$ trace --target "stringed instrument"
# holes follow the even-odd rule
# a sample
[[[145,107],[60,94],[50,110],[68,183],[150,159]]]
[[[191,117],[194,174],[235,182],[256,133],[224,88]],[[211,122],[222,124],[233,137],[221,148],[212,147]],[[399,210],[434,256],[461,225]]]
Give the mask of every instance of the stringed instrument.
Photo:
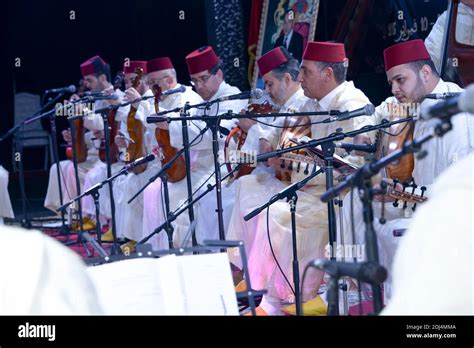
[[[294,146],[294,141],[291,139],[298,139],[306,136],[311,137],[311,126],[309,117],[305,116],[291,116],[285,118],[284,125],[284,129],[280,137],[279,146],[282,149]],[[282,170],[277,170],[276,174],[276,178],[282,181],[291,181],[291,172],[293,169],[293,161],[290,160],[287,165],[285,159],[281,159],[280,166]],[[303,150],[297,150],[288,154],[303,155],[307,152]],[[301,162],[298,162],[296,170],[299,173]],[[306,173],[308,168],[304,169]]]
[[[83,118],[82,117],[72,121],[74,125],[74,133],[75,145],[74,150],[76,154],[76,159],[77,163],[82,163],[86,161],[88,153],[87,146],[85,140],[85,130]],[[81,98],[84,94],[87,89],[84,79],[81,79],[79,83],[79,87],[76,94]],[[66,155],[69,160],[73,161],[73,151],[72,144],[68,143],[66,150]]]
[[[127,116],[127,128],[130,138],[134,141],[129,143],[125,156],[126,163],[133,162],[139,158],[144,157],[146,152],[145,147],[144,136],[145,128],[142,122],[135,118],[137,110],[131,103],[130,110]],[[142,68],[138,67],[134,71],[137,75],[134,79],[132,83],[132,87],[136,89],[138,88],[140,81],[144,77],[144,72]],[[145,171],[147,167],[147,163],[137,166],[131,170],[134,174],[139,174]]]
[[[119,150],[115,142],[115,138],[117,134],[118,130],[120,126],[120,122],[115,120],[117,109],[113,109],[108,113],[109,135],[109,142],[110,156],[110,160],[112,164],[117,162],[119,158]],[[122,85],[124,79],[124,75],[123,71],[119,71],[116,76],[113,83],[113,90],[119,89]],[[99,157],[102,162],[106,162],[107,158],[106,154],[105,137],[101,142],[99,149]]]
[[[177,153],[177,149],[171,146],[171,143],[169,130],[165,130],[157,127],[155,130],[155,137],[159,146],[161,154],[161,162],[163,166],[170,161]],[[168,182],[176,182],[180,181],[186,177],[186,165],[185,160],[183,155],[177,158],[166,172],[168,177]],[[162,88],[158,85],[154,85],[152,89],[154,96],[154,100],[155,112],[158,113],[159,111],[159,101],[162,94]]]
[[[413,139],[414,127],[414,121],[409,121],[409,122],[392,125],[385,134],[382,130],[379,130],[376,136],[376,146],[377,150],[375,156],[376,160],[388,155],[402,148],[407,141],[411,141]],[[386,166],[384,170],[384,176],[391,179],[407,183],[411,181],[414,167],[414,154],[406,154],[401,159]],[[403,118],[409,117],[408,113],[403,110],[409,111],[400,104],[388,104],[389,112],[389,121],[394,121]],[[391,112],[392,109],[396,112]]]
[[[235,153],[239,153],[241,149],[244,144],[247,137],[247,132],[243,131],[239,126],[235,126],[230,132],[227,136],[225,140],[224,149],[224,154],[226,161],[226,168],[230,174],[233,170],[232,165],[227,160],[231,151],[230,146],[233,140],[236,145],[236,149],[232,149]],[[273,105],[267,101],[265,101],[261,104],[248,104],[245,114],[265,114],[273,112]],[[236,173],[232,173],[230,177],[229,182],[231,182],[241,177],[242,176],[250,174],[254,169],[256,167],[249,164],[243,164],[240,168]]]
[[[426,201],[428,197],[415,194],[400,190],[395,188],[391,186],[387,186],[386,188],[380,190],[384,194],[397,200],[410,203],[422,203]],[[305,164],[307,165],[304,171],[305,176],[309,174],[309,166],[312,165],[314,170],[314,166],[318,167],[324,166],[323,160],[319,158],[319,154],[312,157],[305,155],[289,153],[282,154],[280,158],[291,161]],[[352,173],[357,169],[353,169]]]

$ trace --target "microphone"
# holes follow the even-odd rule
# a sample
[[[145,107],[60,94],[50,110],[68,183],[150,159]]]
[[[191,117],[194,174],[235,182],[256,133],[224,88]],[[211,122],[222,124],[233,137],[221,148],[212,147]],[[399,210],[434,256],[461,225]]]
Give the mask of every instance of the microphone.
[[[425,120],[429,120],[433,118],[441,118],[439,119],[449,118],[456,114],[461,112],[474,113],[474,84],[471,84],[461,93],[442,102],[440,102],[421,113],[421,119]]]
[[[162,96],[163,94],[164,96],[173,94],[178,93],[183,93],[187,90],[186,89],[182,84],[180,87],[173,89],[162,92]]]
[[[351,263],[332,261],[333,260],[316,259],[310,263],[311,266],[326,272],[331,276],[336,277],[346,276],[360,280],[360,281],[376,285],[384,282],[387,277],[387,270],[382,266],[371,262],[357,263]]]
[[[45,91],[46,95],[48,93],[61,93],[66,92],[75,93],[76,91],[76,87],[73,85],[69,85],[71,86],[66,87],[50,89]]]
[[[431,99],[435,99],[439,100],[439,99],[443,100],[456,96],[460,94],[460,92],[454,92],[450,93],[439,93],[429,94],[424,98]]]
[[[250,99],[251,98],[258,99],[264,96],[265,92],[263,90],[257,88],[257,89],[243,92],[233,95],[219,98],[216,100],[220,102],[224,101],[231,100]]]
[[[370,153],[375,153],[376,151],[376,145],[374,144],[353,144],[345,143],[337,142],[339,143],[335,143],[335,147],[344,149],[348,152],[355,150],[356,151],[360,151]]]
[[[122,170],[125,171],[127,171],[134,168],[138,166],[146,163],[151,161],[155,159],[155,155],[153,154],[149,154],[136,160],[130,163],[125,165]]]
[[[368,104],[363,107],[352,111],[347,111],[343,112],[335,117],[337,121],[342,121],[350,119],[356,117],[367,115],[367,116],[371,115],[375,112],[375,108],[373,104]]]

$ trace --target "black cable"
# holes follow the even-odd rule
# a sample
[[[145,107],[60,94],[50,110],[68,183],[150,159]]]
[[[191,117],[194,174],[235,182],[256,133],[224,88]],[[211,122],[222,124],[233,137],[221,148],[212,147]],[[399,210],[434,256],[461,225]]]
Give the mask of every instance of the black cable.
[[[269,225],[269,207],[270,209],[269,205],[266,210],[267,210],[266,217],[267,232],[267,236],[271,252],[275,262],[277,266],[291,290],[294,296],[296,296],[295,291],[284,272],[283,271],[277,259],[272,246],[270,234]]]

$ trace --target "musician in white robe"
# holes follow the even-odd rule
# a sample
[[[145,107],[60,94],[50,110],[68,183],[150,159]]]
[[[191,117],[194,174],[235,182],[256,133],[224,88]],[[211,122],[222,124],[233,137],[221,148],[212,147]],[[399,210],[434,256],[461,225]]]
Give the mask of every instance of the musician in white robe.
[[[198,94],[204,101],[212,102],[224,97],[240,93],[239,89],[226,83],[219,59],[211,46],[206,46],[192,52],[186,56],[186,61],[191,80]],[[193,191],[202,191],[208,184],[214,184],[214,159],[212,147],[212,134],[209,130],[190,147],[191,167],[191,179]],[[237,113],[247,106],[247,100],[228,100],[211,104],[208,110],[200,109],[194,111],[194,115],[199,116],[205,115],[216,116],[225,113],[230,110]],[[170,206],[173,211],[184,203],[188,196],[186,178],[178,182],[168,184],[170,192]],[[169,123],[161,122],[156,125],[164,129],[169,129],[172,147],[179,148],[183,147],[182,126],[181,122],[173,122]],[[174,238],[175,246],[180,246],[185,238],[189,225],[189,219],[187,213],[183,213],[178,218],[175,225]],[[204,121],[189,121],[188,126],[189,139],[191,143],[206,125]],[[199,243],[206,239],[214,239],[219,237],[214,235],[210,236],[207,230],[196,228],[196,238]],[[194,204],[195,218],[198,222],[202,216],[211,214],[218,218],[215,212],[203,211],[198,203]],[[159,239],[155,247],[160,248],[168,248],[167,238],[164,232],[160,232]],[[230,120],[220,120],[220,126],[231,130],[236,124],[236,119]],[[223,147],[224,140],[218,135],[219,149]],[[207,194],[215,195],[215,191]]]
[[[289,52],[283,47],[278,47],[268,52],[258,60],[259,70],[263,76],[266,91],[270,97],[274,108],[279,108],[279,112],[290,112],[289,110],[297,109],[307,101],[297,79],[299,71],[299,62],[291,56]],[[235,149],[229,147],[226,162],[234,157],[241,161],[244,157],[243,153],[248,154],[248,158],[255,161],[259,148],[259,140],[265,133],[268,138],[276,130],[272,126],[282,126],[284,122],[284,117],[270,117],[254,119],[240,119],[238,123],[241,130],[246,133],[245,141],[239,153],[232,153]],[[232,213],[234,208],[237,182],[238,180],[226,180],[222,185],[222,197],[224,232],[227,232]],[[209,238],[219,239],[218,221],[213,214],[201,214],[197,224],[197,230],[207,230]],[[214,211],[216,207],[215,190],[202,199],[199,207],[203,211]],[[268,167],[260,163],[255,172],[268,171]],[[254,167],[257,163],[250,161]]]
[[[439,76],[427,50],[422,40],[412,40],[389,47],[384,51],[385,67],[388,81],[391,86],[393,95],[376,108],[374,121],[379,124],[383,119],[391,119],[390,110],[394,110],[394,106],[418,105],[422,110],[439,102],[431,99],[425,99],[426,95],[433,93],[459,92],[463,90],[454,83],[444,82]],[[421,194],[421,187],[425,187],[424,197],[431,197],[431,186],[437,176],[452,164],[472,151],[474,144],[474,129],[469,121],[473,117],[463,113],[452,118],[453,129],[440,138],[435,138],[424,144],[421,149],[428,151],[423,158],[414,157],[414,169],[412,175],[417,186],[416,190],[408,189],[409,193]],[[382,210],[381,199],[376,197],[373,206],[375,218],[374,225],[378,241],[379,262],[388,269],[389,275],[384,285],[384,296],[386,301],[390,298],[392,290],[391,285],[392,278],[391,274],[393,257],[401,239],[396,230],[404,231],[409,225],[414,211],[413,205],[401,203],[395,208],[387,197],[384,209],[384,217],[387,221],[384,225],[379,222]],[[362,203],[355,192],[353,202],[353,217],[351,213],[351,194],[345,196],[343,205],[345,233],[345,243],[351,244],[351,222],[353,218],[355,238],[355,244],[365,245],[365,226],[362,215]],[[419,138],[431,132],[434,123],[420,119],[415,122],[413,138]]]
[[[103,129],[102,118],[98,115],[92,114],[84,117],[84,127],[89,131],[85,133],[85,141],[87,149],[87,157],[85,161],[77,164],[81,191],[83,187],[86,175],[90,171],[99,164],[98,151],[99,142],[93,140],[99,137]],[[110,80],[110,67],[100,56],[94,56],[81,64],[80,67],[86,88],[92,91],[104,91],[111,87]],[[61,186],[63,198],[63,204],[77,196],[77,188],[75,170],[71,160],[60,161],[60,168]],[[49,182],[44,204],[45,207],[55,212],[60,205],[59,186],[56,165],[54,163],[50,169]],[[102,108],[108,105],[104,100],[98,100],[93,103],[94,110]],[[71,130],[65,130],[62,135],[66,142],[71,143]],[[76,95],[72,95],[71,100],[80,98]],[[76,108],[85,113],[85,108]]]
[[[131,158],[128,149],[133,140],[129,132],[127,118],[131,110],[131,106],[137,111],[133,117],[143,128],[142,140],[144,144],[144,156],[151,152],[151,138],[152,136],[145,126],[145,119],[151,112],[153,105],[153,94],[146,81],[147,65],[147,61],[130,61],[125,63],[123,69],[126,89],[123,101],[132,101],[144,98],[143,100],[134,103],[125,107],[120,108],[120,127],[115,138],[115,144],[119,149],[120,157],[119,162],[123,163],[139,159],[137,158]],[[146,163],[137,168],[129,170],[126,175],[122,175],[116,178],[113,184],[115,203],[116,234],[118,238],[126,238],[132,240],[137,240],[141,235],[141,231],[143,204],[143,196],[138,196],[134,201],[129,204],[128,201],[153,174],[159,167],[160,163],[156,160]],[[134,88],[133,83],[137,77],[136,68],[142,69],[144,75],[138,79],[138,85]],[[107,234],[103,236],[105,240],[112,240],[112,234],[110,229]],[[101,175],[106,175],[105,170]]]
[[[251,245],[246,246],[247,251],[251,284],[254,289],[267,289],[268,293],[264,297],[257,313],[279,315],[282,305],[294,302],[294,295],[277,266],[271,252],[267,234],[267,221],[265,211],[253,218],[254,231],[246,231],[242,217],[252,209],[250,201],[254,203],[254,208],[294,182],[305,178],[304,171],[297,172],[298,165],[294,164],[290,172],[291,182],[280,181],[274,176],[249,176],[241,178],[241,190],[235,195],[240,204],[245,201],[244,211],[234,210],[229,229],[228,239],[249,239],[245,234],[255,233]],[[350,111],[364,106],[370,102],[362,91],[355,88],[352,82],[346,82],[347,61],[343,44],[310,42],[305,51],[298,79],[301,83],[305,96],[311,98],[298,111],[324,111],[333,110]],[[326,255],[324,251],[328,240],[328,228],[327,205],[320,202],[319,197],[326,189],[324,175],[320,174],[298,192],[298,199],[296,207],[296,231],[300,276],[307,263],[314,258],[322,258]],[[292,264],[292,237],[290,207],[286,201],[280,200],[272,205],[269,210],[268,226],[275,255],[283,271],[291,284],[293,283]],[[312,125],[310,134],[313,139],[327,136],[337,128],[341,128],[345,132],[353,130],[370,122],[367,116],[327,125]],[[302,293],[303,302],[315,297],[323,277],[323,272],[309,272],[305,281]],[[239,254],[229,252],[231,261],[239,266]],[[278,171],[280,162],[277,158],[269,161]],[[311,116],[311,122],[322,121],[321,116]],[[268,141],[267,150],[272,148]]]
[[[160,225],[165,221],[164,212],[164,192],[161,179],[158,178],[146,188],[142,194],[144,203],[143,210],[143,224],[140,239],[148,236]],[[161,88],[162,92],[168,92],[180,88],[182,85],[177,80],[177,74],[170,57],[159,57],[149,61],[147,67],[148,71],[147,80],[150,87],[157,85]],[[162,96],[159,102],[159,112],[178,108],[182,108],[187,103],[194,105],[203,102],[202,98],[188,86],[184,86],[185,90],[183,93],[176,93]],[[155,249],[160,249],[167,245],[167,236],[165,232],[161,232],[160,234],[153,237],[150,241]],[[157,128],[155,124],[145,122],[152,135],[152,148],[158,149],[158,146],[155,134]],[[186,190],[186,180],[181,180],[174,183],[169,182],[169,185],[173,185],[175,190],[182,185],[181,190]],[[170,195],[170,208],[176,207],[179,200],[183,198],[173,195]],[[155,107],[151,113],[155,114]],[[156,156],[160,156],[159,149]],[[171,116],[171,114],[167,114],[164,116]],[[190,110],[193,114],[195,110]],[[160,239],[161,244],[157,243]]]
[[[8,190],[8,186],[9,176],[8,172],[0,165],[0,225],[4,224],[4,218],[14,218],[14,215]]]
[[[456,23],[455,36],[456,42],[461,44],[474,46],[474,0],[461,0],[459,3]],[[425,40],[426,47],[431,57],[438,72],[441,72],[441,61],[443,57],[443,44],[447,26],[447,20],[449,16],[448,11],[444,11],[439,17]]]

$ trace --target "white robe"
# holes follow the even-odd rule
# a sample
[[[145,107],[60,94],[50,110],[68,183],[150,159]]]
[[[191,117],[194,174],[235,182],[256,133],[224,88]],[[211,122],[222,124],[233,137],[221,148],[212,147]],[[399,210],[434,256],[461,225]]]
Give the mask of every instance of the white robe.
[[[105,162],[100,162],[97,166],[88,172],[85,178],[84,185],[84,191],[95,185],[107,179],[107,166]],[[111,218],[111,206],[110,201],[109,186],[106,185],[99,190],[99,196],[100,216],[102,223]],[[129,106],[118,108],[115,118],[115,121],[120,122],[119,130],[128,138],[128,134],[126,120],[131,107]],[[150,113],[151,104],[153,99],[149,99],[140,103],[135,115],[135,119],[143,121],[146,116]],[[113,175],[123,168],[124,164],[126,148],[119,148],[119,160],[111,165],[111,174]],[[83,211],[87,214],[95,216],[95,207],[94,202],[91,196],[87,196],[82,199]],[[119,189],[114,186],[125,179],[122,177],[118,178],[112,183],[114,195],[114,201],[116,202]],[[121,217],[116,205],[116,224]],[[119,96],[123,97],[123,92],[119,91],[115,91]],[[145,134],[145,144],[148,142],[149,135]],[[153,94],[149,90],[144,94],[147,96]]]
[[[9,265],[0,268],[0,276],[3,280],[0,289],[0,314],[5,315],[86,315],[103,314],[97,299],[97,295],[93,284],[86,271],[86,267],[78,255],[52,238],[38,231],[26,230],[16,227],[0,226],[0,243],[11,246],[3,251],[0,256],[3,265]],[[18,250],[23,250],[19,254]]]
[[[63,198],[63,204],[69,201],[77,196],[77,187],[75,177],[74,166],[72,160],[64,160],[59,162],[60,166],[61,187]],[[92,132],[87,132],[85,135],[85,140],[87,148],[87,157],[86,161],[78,164],[78,170],[81,192],[86,174],[99,163],[98,152],[93,141],[91,140]],[[45,207],[57,213],[56,209],[61,205],[59,191],[58,175],[57,174],[56,164],[53,164],[50,169],[48,186],[44,204]]]
[[[258,153],[258,146],[260,138],[266,138],[271,144],[277,138],[281,131],[281,128],[274,128],[268,125],[257,123],[250,128],[241,151],[255,151],[254,154]],[[237,184],[239,180],[231,182],[227,181],[222,184],[222,200],[224,229],[225,235],[228,230],[235,203],[238,202],[235,197]],[[219,234],[217,214],[207,213],[209,214],[200,214],[200,218],[197,222],[197,229],[201,231],[205,230],[209,239],[219,239]],[[293,94],[279,110],[280,113],[285,113],[300,109],[309,100],[304,95],[302,88]],[[203,212],[213,212],[217,209],[216,198],[216,191],[214,190],[201,199],[200,210]],[[279,126],[283,125],[285,118],[283,117],[278,118],[268,117],[258,119],[268,124]],[[253,173],[255,174],[270,171],[264,164],[258,164]]]
[[[430,186],[439,175],[454,162],[470,153],[474,146],[474,129],[471,116],[464,114],[459,114],[452,118],[453,124],[453,129],[440,138],[433,139],[423,145],[428,152],[426,157],[420,160],[415,155],[415,165],[413,173],[413,177],[418,188],[414,193],[421,194],[420,187],[424,185],[427,189],[424,195],[430,198],[431,194]],[[374,201],[373,205],[374,215],[374,226],[377,235],[379,260],[382,265],[387,268],[389,275],[384,285],[384,296],[386,300],[390,299],[392,279],[391,273],[393,257],[400,241],[404,238],[394,236],[393,230],[408,228],[413,211],[409,203],[407,209],[403,209],[403,202],[396,208],[390,203],[385,203],[385,218],[387,222],[383,225],[378,222],[381,214],[382,204]],[[362,203],[355,193],[353,202],[354,216],[355,244],[365,245],[365,226],[362,215]],[[345,240],[346,244],[352,244],[351,229],[350,194],[346,194],[343,204],[343,215]],[[375,122],[380,123],[383,118],[388,118],[387,111],[387,103],[398,103],[394,97],[389,97],[386,101],[376,108]],[[461,92],[461,88],[455,84],[440,81],[431,93]],[[415,123],[414,138],[418,138],[430,132],[433,123],[419,120]],[[421,105],[421,111],[439,101],[425,99]],[[407,192],[413,192],[409,188]]]
[[[474,152],[469,155],[455,163],[437,178],[432,188],[432,198],[421,206],[414,217],[409,229],[401,240],[393,262],[393,298],[381,314],[385,315],[474,315],[473,258],[473,250],[474,222],[472,213],[474,209]]]
[[[136,241],[140,240],[142,235],[143,213],[143,193],[136,197],[132,203],[128,204],[128,200],[144,186],[148,181],[161,167],[161,163],[156,159],[147,164],[146,168],[142,173],[136,174],[131,171],[126,175],[119,176],[114,183],[114,192],[116,211],[116,217],[117,237],[122,238],[124,237]],[[156,140],[154,135],[149,128],[146,127],[146,117],[150,116],[154,111],[154,99],[152,98],[141,102],[136,118],[138,118],[145,126],[144,140],[146,153],[152,153],[152,145]],[[129,137],[127,128],[125,122],[121,122],[121,132],[127,137]],[[152,96],[153,94],[151,90],[147,90],[142,97]]]
[[[8,191],[8,187],[9,175],[7,171],[0,165],[0,224],[3,224],[3,218],[5,217],[10,218],[14,218],[14,214],[12,208],[10,197]]]
[[[190,149],[191,165],[191,180],[194,193],[208,178],[211,178],[207,183],[214,184],[214,161],[212,149],[212,133],[208,130],[199,142],[198,140]],[[170,207],[172,211],[183,204],[188,195],[186,178],[176,183],[169,183],[170,201]],[[230,110],[237,113],[244,109],[247,104],[247,100],[233,100],[213,104],[207,114],[213,116],[224,113]],[[180,246],[186,236],[189,226],[189,215],[185,212],[179,216],[175,223],[174,240],[175,246]],[[148,215],[149,223],[144,228],[144,235],[150,234],[153,230],[164,222],[162,205],[153,207],[154,214],[158,211],[159,216],[150,214],[150,210],[146,208],[144,213]],[[171,122],[169,128],[172,147],[181,148],[183,144],[181,122]],[[158,180],[145,191],[145,200],[158,203],[162,201],[161,184]],[[211,97],[211,101],[222,97],[240,93],[239,89],[222,82],[217,92]],[[188,126],[189,141],[193,141],[205,125],[203,121],[189,121]],[[152,239],[152,244],[155,249],[169,248],[166,233],[160,232],[157,237]],[[216,212],[205,211],[199,202],[194,205],[195,222],[200,221],[203,216],[212,214],[216,219]],[[196,235],[199,243],[206,239],[216,239],[216,236],[200,226],[196,226]],[[235,125],[235,120],[222,120],[220,125],[231,130]],[[203,116],[204,110],[195,110],[194,116]],[[219,137],[219,145],[222,150],[224,139]],[[212,195],[212,192],[207,194]]]
[[[266,202],[279,191],[287,187],[291,183],[279,181],[274,175],[266,173],[258,175],[250,175],[243,177],[237,182],[236,193],[236,202],[229,227],[228,239],[244,240],[248,259],[251,284],[254,289],[267,289],[266,301],[278,308],[282,302],[293,302],[294,298],[292,293],[273,259],[268,241],[267,232],[266,212],[261,213],[248,222],[243,221],[243,217],[256,207]],[[305,266],[314,258],[323,258],[328,239],[327,216],[327,206],[318,199],[325,190],[325,175],[318,175],[310,184],[298,192],[298,200],[296,208],[296,233],[300,271],[300,277]],[[280,200],[271,206],[269,212],[269,229],[273,248],[278,261],[289,281],[293,284],[292,262],[293,258],[292,247],[291,215],[289,205],[286,201]],[[344,111],[357,109],[369,103],[367,97],[350,82],[344,82],[319,101],[320,110],[326,111],[332,109]],[[369,122],[368,116],[328,125],[313,125],[312,130],[312,138],[326,137],[334,129],[342,127],[344,131],[350,131]],[[324,273],[314,271],[308,272],[303,291],[303,299],[307,300],[316,295]],[[317,111],[314,100],[308,100],[298,111]],[[240,255],[232,250],[229,254],[230,261],[241,267]],[[298,175],[294,169],[291,182],[304,178],[302,171]],[[321,116],[313,116],[312,121],[322,120]]]
[[[443,42],[447,23],[447,11],[444,11],[438,18],[428,36],[426,37],[425,42],[426,47],[438,71],[440,73],[443,50]],[[455,34],[455,38],[458,43],[474,46],[474,10],[463,3],[459,3],[456,29]]]

